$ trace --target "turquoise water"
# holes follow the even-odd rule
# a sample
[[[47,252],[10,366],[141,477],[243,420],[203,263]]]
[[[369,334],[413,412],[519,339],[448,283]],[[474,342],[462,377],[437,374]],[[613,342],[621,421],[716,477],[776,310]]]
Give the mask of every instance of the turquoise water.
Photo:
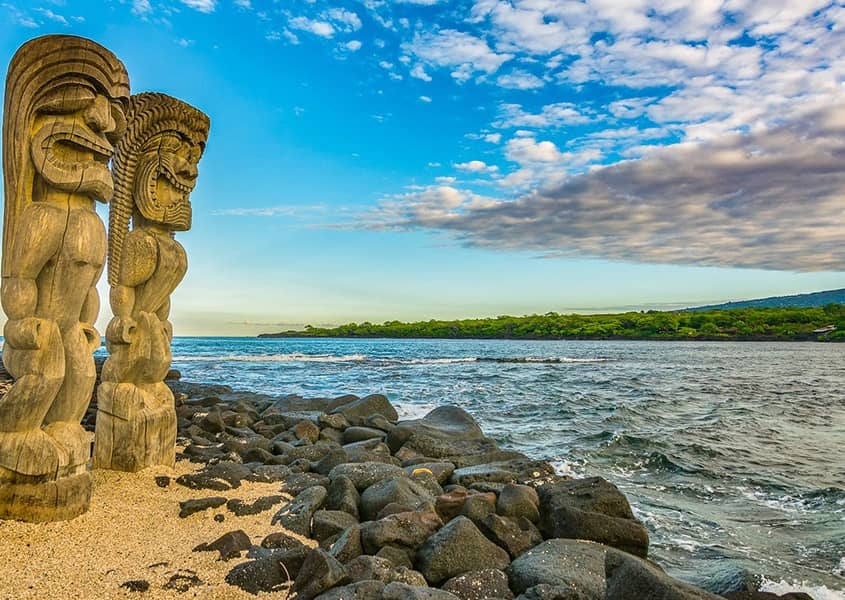
[[[344,393],[385,393],[406,416],[417,416],[442,403],[457,404],[472,412],[487,431],[504,445],[553,462],[563,474],[604,476],[621,487],[650,531],[653,557],[673,574],[718,592],[745,575],[763,575],[770,590],[808,589],[819,599],[845,596],[845,346],[813,343],[736,343],[545,341],[267,339],[226,338],[181,338],[174,340],[174,365],[189,380],[220,383],[265,393],[328,396]]]

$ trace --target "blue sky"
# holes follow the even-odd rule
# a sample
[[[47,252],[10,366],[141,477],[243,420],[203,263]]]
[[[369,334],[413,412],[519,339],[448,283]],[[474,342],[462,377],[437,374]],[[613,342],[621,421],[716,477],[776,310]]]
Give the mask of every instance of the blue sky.
[[[455,2],[432,0],[289,0],[33,0],[0,3],[0,43],[4,68],[19,44],[36,35],[67,32],[92,38],[114,51],[128,67],[133,92],[163,91],[197,106],[211,117],[212,127],[193,200],[194,229],[177,236],[189,252],[190,272],[172,300],[176,334],[252,334],[306,324],[675,307],[726,300],[843,287],[845,223],[845,3],[814,0],[471,0]],[[100,326],[110,314],[104,301]]]

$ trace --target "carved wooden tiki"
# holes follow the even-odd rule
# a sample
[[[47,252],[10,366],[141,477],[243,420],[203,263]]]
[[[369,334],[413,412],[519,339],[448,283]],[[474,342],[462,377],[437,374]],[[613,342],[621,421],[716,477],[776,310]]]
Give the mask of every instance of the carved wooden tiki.
[[[46,36],[30,40],[19,49],[10,63],[6,84],[3,130],[3,164],[5,192],[2,269],[2,306],[8,318],[4,331],[3,363],[16,382],[0,401],[0,518],[42,521],[70,519],[88,509],[91,485],[86,465],[90,455],[90,435],[79,425],[91,398],[96,376],[92,353],[100,344],[100,335],[93,326],[100,308],[96,286],[105,263],[106,231],[95,211],[95,201],[108,202],[114,193],[109,163],[115,144],[125,129],[124,113],[129,101],[129,83],[125,67],[110,51],[89,40],[71,36]]]
[[[174,238],[174,232],[190,229],[191,209],[189,197],[197,179],[197,164],[203,152],[209,129],[209,118],[196,109],[174,98],[159,93],[144,93],[132,96],[127,117],[127,131],[116,149],[114,162],[115,196],[110,209],[109,228],[109,276],[111,305],[114,315],[107,329],[106,340],[110,355],[105,364],[99,389],[94,455],[94,467],[134,472],[155,465],[173,465],[175,460],[176,417],[173,394],[163,382],[171,364],[170,296],[185,275],[187,264],[185,250]]]

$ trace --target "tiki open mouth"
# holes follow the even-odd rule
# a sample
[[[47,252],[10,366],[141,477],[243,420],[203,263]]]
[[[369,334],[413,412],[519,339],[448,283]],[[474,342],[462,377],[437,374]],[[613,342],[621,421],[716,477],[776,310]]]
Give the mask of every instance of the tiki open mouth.
[[[195,183],[195,179],[189,179],[187,180],[174,174],[169,168],[164,167],[159,170],[159,175],[164,177],[167,181],[174,189],[183,194],[189,194],[193,189]]]
[[[88,194],[99,200],[109,200],[113,190],[112,177],[107,165],[115,150],[106,138],[93,131],[78,120],[68,120],[46,124],[35,133],[32,140],[31,155],[36,167],[42,176],[51,184],[61,189]]]

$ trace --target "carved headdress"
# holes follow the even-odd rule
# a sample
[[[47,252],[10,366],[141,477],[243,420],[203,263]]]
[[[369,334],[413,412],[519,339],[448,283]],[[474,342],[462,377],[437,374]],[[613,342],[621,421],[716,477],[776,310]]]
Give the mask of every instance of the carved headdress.
[[[141,93],[131,97],[127,120],[127,130],[116,148],[114,162],[115,192],[109,215],[109,246],[108,273],[110,286],[118,285],[124,242],[134,211],[144,212],[144,202],[155,203],[155,182],[159,176],[167,179],[183,196],[181,206],[175,208],[190,211],[188,197],[196,176],[196,164],[205,146],[210,124],[208,116],[182,101],[162,93]],[[198,150],[177,159],[167,149],[167,135],[181,139],[183,143]],[[178,162],[188,171],[186,180],[181,177],[180,166],[173,163]],[[173,153],[178,152],[177,148],[171,148]]]
[[[92,103],[95,95],[103,95],[109,103],[121,105],[114,115],[120,119],[129,99],[129,81],[125,66],[112,52],[90,40],[70,35],[49,35],[30,40],[18,49],[9,66],[6,82],[3,131],[3,162],[5,201],[2,271],[4,277],[8,275],[19,216],[26,205],[32,201],[34,180],[38,169],[51,169],[83,179],[91,164],[47,164],[56,162],[54,158],[43,154],[45,140],[40,140],[41,145],[33,143],[32,127],[38,114],[61,114],[73,112],[80,103]],[[74,138],[73,130],[62,132],[60,127],[55,127],[51,133],[55,138],[91,145],[100,155],[100,179],[105,179],[106,162],[111,152],[110,144],[101,142],[95,135]],[[69,97],[62,95],[68,87],[85,90]],[[37,157],[43,158],[39,167],[33,164]],[[110,187],[110,181],[100,185]]]

